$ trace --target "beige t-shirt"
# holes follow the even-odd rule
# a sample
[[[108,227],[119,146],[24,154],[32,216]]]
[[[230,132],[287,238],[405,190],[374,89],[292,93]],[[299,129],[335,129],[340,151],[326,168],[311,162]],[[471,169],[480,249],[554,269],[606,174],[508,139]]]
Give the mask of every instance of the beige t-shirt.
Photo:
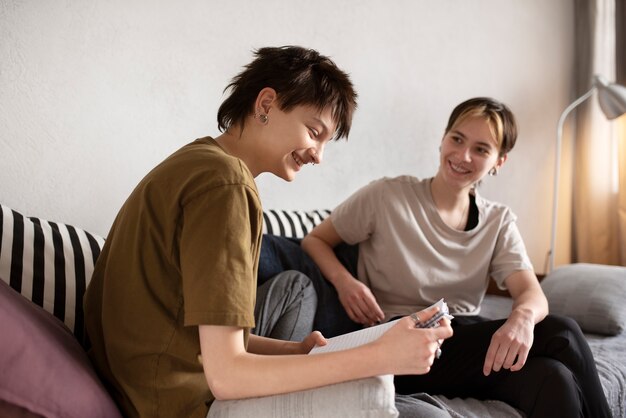
[[[518,270],[533,270],[515,221],[516,217],[506,206],[483,199],[477,195],[476,202],[479,213],[478,225],[469,231],[458,231],[446,225],[437,212],[430,190],[430,179],[421,180],[410,176],[402,176],[394,178],[384,178],[373,182],[359,190],[331,212],[330,218],[340,237],[349,244],[359,243],[358,278],[370,287],[385,315],[386,320],[425,308],[444,297],[453,315],[477,315],[491,275],[500,287],[504,289],[504,279]]]
[[[87,333],[92,345],[90,355],[126,417],[205,417],[213,397],[209,390],[199,356],[200,352],[198,324],[226,325],[248,328],[254,327],[254,307],[262,225],[262,210],[253,176],[242,161],[226,154],[212,138],[201,138],[180,149],[151,171],[137,186],[121,209],[108,236],[85,295],[85,314]],[[246,329],[244,340],[246,345],[248,333]]]

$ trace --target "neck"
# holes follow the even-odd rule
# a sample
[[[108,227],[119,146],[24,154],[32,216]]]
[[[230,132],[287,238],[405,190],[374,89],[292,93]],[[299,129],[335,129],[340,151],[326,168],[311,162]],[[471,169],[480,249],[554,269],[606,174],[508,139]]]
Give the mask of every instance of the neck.
[[[244,162],[254,177],[257,177],[262,171],[258,162],[258,158],[255,158],[256,153],[254,149],[255,141],[243,133],[239,127],[231,126],[227,131],[215,138],[215,140],[224,151],[230,155],[238,158]]]
[[[466,226],[468,217],[470,201],[469,196],[470,188],[455,189],[450,187],[437,175],[432,181],[430,187],[434,203],[439,214],[442,220],[450,227],[457,230],[464,230]]]
[[[431,185],[431,193],[438,209],[451,210],[461,208],[461,210],[465,209],[469,204],[469,194],[472,188],[463,188],[459,189],[450,187],[438,175],[433,178]]]

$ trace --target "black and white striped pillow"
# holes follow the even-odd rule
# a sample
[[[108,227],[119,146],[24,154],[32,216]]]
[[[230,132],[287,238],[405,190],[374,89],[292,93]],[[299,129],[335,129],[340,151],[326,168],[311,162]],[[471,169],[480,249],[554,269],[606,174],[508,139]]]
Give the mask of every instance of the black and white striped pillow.
[[[317,210],[309,211],[287,210],[269,210],[263,212],[264,223],[263,228],[263,233],[291,238],[302,238],[325,219],[330,215],[331,210]]]
[[[80,341],[83,337],[83,296],[87,285],[91,278],[95,262],[104,243],[104,238],[66,224],[52,222],[32,217],[27,217],[3,205],[0,205],[0,278],[25,297],[63,321]]]

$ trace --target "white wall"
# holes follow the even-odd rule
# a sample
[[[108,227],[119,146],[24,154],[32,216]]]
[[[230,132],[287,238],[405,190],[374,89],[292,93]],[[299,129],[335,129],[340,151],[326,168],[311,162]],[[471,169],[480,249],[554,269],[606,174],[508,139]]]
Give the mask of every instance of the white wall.
[[[509,104],[517,116],[522,133],[501,175],[484,181],[482,194],[510,205],[519,217],[519,224],[536,270],[542,273],[549,242],[553,145],[557,118],[571,96],[573,33],[573,0],[414,0],[218,1],[88,0],[74,1],[0,0],[0,202],[26,214],[74,224],[105,236],[116,212],[137,182],[153,166],[178,147],[198,137],[217,133],[215,117],[225,85],[251,58],[251,50],[258,47],[297,44],[318,49],[350,73],[361,97],[349,141],[329,145],[322,165],[306,168],[292,184],[262,174],[257,180],[265,208],[332,208],[357,188],[378,177],[405,174],[428,177],[436,172],[438,143],[452,106],[474,95],[491,95]]]

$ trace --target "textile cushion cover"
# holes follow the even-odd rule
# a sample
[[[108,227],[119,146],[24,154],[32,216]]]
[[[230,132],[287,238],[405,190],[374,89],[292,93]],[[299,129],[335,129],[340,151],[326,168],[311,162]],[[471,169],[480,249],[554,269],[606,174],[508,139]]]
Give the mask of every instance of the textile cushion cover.
[[[294,417],[309,418],[346,417],[398,417],[398,412],[395,406],[395,389],[392,375],[381,376],[358,380],[287,394],[241,400],[221,401],[214,401],[209,411],[208,418],[290,418]]]
[[[542,281],[541,285],[548,299],[550,307],[550,312],[567,316],[575,319],[583,331],[596,334],[613,335],[621,333],[626,327],[626,267],[577,263],[557,268]]]
[[[79,340],[83,340],[83,317],[82,300],[84,292],[92,274],[95,261],[104,242],[103,238],[70,225],[52,222],[24,215],[0,204],[0,276],[14,289],[25,297],[63,321],[69,329],[73,331]]]
[[[263,216],[264,222],[263,229],[263,233],[272,235],[276,235],[288,238],[302,238],[325,219],[329,216],[331,211],[326,209],[322,210],[301,211],[295,210],[272,210],[264,211]]]
[[[94,372],[86,354],[76,339],[60,321],[10,288],[4,281],[0,281],[0,334],[2,338],[0,345],[0,368],[2,375],[0,382],[0,398],[3,402],[0,406],[9,411],[13,405],[13,411],[26,410],[47,418],[116,418],[121,416],[116,406]]]

